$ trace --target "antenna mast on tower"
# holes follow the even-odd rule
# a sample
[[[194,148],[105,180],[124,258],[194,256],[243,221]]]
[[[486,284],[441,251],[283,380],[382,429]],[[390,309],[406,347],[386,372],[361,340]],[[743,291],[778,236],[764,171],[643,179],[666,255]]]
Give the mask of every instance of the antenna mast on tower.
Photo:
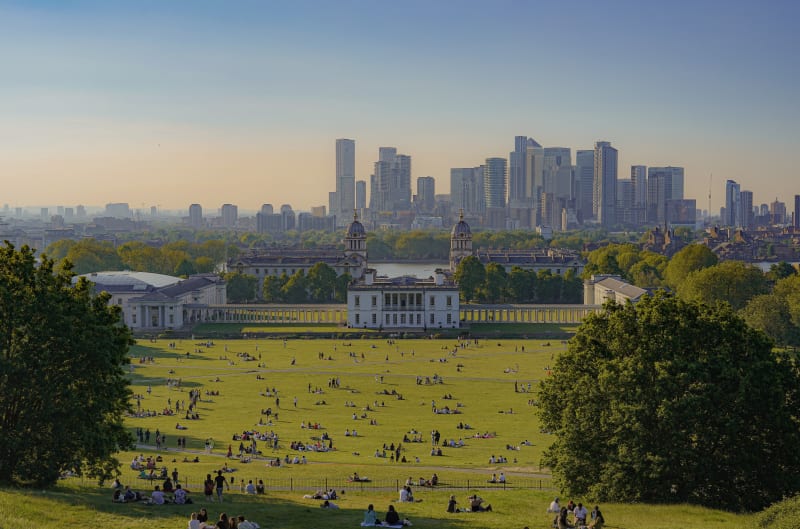
[[[709,220],[712,216],[711,209],[712,189],[713,177],[713,172],[712,174],[711,172],[709,181],[708,202],[708,207],[707,214]]]

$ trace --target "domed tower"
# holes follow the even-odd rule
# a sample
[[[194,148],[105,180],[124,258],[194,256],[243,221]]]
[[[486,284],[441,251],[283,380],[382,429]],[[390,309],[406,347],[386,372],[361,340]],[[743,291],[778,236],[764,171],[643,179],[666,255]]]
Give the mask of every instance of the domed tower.
[[[357,212],[354,212],[353,222],[349,226],[345,238],[345,256],[348,260],[356,262],[358,266],[351,268],[351,276],[356,279],[360,278],[367,266],[367,257],[366,232],[358,217]]]
[[[459,221],[453,228],[451,234],[451,241],[449,257],[450,263],[450,271],[455,272],[459,262],[465,257],[473,255],[472,236],[469,225],[464,221],[463,212],[461,209]]]

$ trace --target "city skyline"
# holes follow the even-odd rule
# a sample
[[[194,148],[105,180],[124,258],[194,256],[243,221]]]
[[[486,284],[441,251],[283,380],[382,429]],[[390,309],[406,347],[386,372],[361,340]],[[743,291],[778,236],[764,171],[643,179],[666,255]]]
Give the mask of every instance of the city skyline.
[[[298,211],[329,203],[328,192],[335,191],[336,165],[333,143],[338,137],[356,140],[355,181],[369,181],[379,147],[390,145],[413,159],[411,179],[434,176],[439,193],[448,191],[450,168],[478,167],[488,158],[508,158],[516,135],[528,135],[546,147],[590,150],[597,141],[609,141],[618,151],[618,175],[623,179],[632,165],[685,168],[685,197],[696,198],[698,209],[707,209],[709,180],[713,172],[712,214],[725,204],[725,180],[733,180],[755,193],[752,203],[790,202],[798,190],[788,149],[800,140],[800,111],[791,90],[800,76],[793,53],[799,45],[790,23],[800,10],[793,2],[772,2],[769,9],[751,3],[679,2],[663,5],[575,3],[569,6],[512,2],[465,2],[456,10],[446,5],[301,2],[288,5],[141,2],[134,5],[79,2],[10,3],[0,6],[0,60],[8,81],[1,88],[0,169],[5,185],[0,200],[13,208],[122,202],[182,211],[195,202],[212,211],[227,202],[254,211],[263,203],[292,204]],[[537,24],[532,32],[531,22],[557,18],[566,24]],[[511,79],[499,83],[492,71]],[[527,67],[519,69],[520,49]]]

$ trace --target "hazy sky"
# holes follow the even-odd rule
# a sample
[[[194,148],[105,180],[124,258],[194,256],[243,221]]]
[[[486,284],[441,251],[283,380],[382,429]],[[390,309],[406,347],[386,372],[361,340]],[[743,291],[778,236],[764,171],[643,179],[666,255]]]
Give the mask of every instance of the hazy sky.
[[[368,180],[379,146],[393,146],[412,157],[412,178],[435,176],[438,193],[449,193],[449,168],[480,165],[487,156],[508,156],[515,135],[529,135],[545,146],[566,146],[574,150],[591,148],[596,140],[609,140],[619,151],[619,177],[629,177],[631,164],[685,166],[687,196],[706,209],[710,176],[713,172],[713,210],[723,204],[724,179],[733,179],[754,192],[756,204],[779,199],[789,202],[800,190],[800,177],[792,152],[800,146],[800,32],[796,31],[800,2],[792,1],[482,1],[433,0],[413,1],[170,1],[88,2],[83,1],[0,2],[0,203],[15,206],[95,204],[124,201],[135,207],[155,205],[180,210],[197,201],[211,212],[227,201],[252,210],[264,203],[291,203],[297,210],[325,204],[334,184],[335,138],[356,139],[357,179]]]

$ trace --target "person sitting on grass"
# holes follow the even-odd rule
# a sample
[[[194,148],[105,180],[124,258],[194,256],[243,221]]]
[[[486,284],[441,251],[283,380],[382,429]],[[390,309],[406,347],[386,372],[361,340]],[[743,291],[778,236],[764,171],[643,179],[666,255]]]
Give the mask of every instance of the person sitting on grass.
[[[166,502],[164,494],[160,489],[160,485],[156,485],[153,492],[151,494],[150,503],[156,505],[162,505]]]
[[[398,514],[393,505],[389,505],[387,513],[385,517],[385,522],[384,520],[385,525],[394,526],[401,525],[399,514]]]
[[[569,511],[568,511],[567,507],[562,507],[560,512],[556,520],[556,525],[557,529],[573,529],[573,527],[568,521],[567,516]]]
[[[329,500],[326,500],[322,503],[321,508],[326,509],[339,509],[339,506]]]
[[[492,510],[491,504],[489,504],[485,507],[482,505],[484,501],[481,497],[476,494],[468,497],[470,504],[470,512],[491,512]]]
[[[361,525],[364,526],[374,526],[379,524],[379,519],[378,521],[376,513],[374,510],[373,504],[369,504],[367,510],[364,515],[364,519]]]
[[[174,503],[180,505],[187,504],[191,504],[192,502],[190,498],[188,498],[186,490],[182,488],[182,484],[177,484],[175,488],[173,499]]]
[[[603,529],[605,522],[604,518],[598,506],[595,506],[591,514],[591,521],[588,526],[589,528],[594,529]]]
[[[460,511],[457,507],[457,503],[455,495],[451,495],[448,503],[447,510],[448,513],[455,513]]]

